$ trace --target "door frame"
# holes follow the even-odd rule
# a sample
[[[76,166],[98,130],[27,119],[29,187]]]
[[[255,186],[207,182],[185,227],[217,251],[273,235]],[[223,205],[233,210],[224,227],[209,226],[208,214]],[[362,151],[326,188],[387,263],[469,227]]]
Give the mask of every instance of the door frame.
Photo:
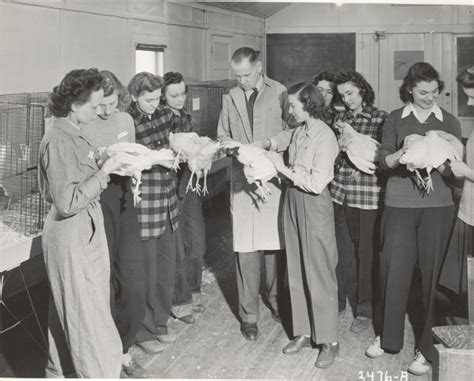
[[[469,137],[472,131],[474,131],[474,117],[458,116],[458,87],[456,79],[457,75],[458,75],[457,70],[458,67],[457,62],[457,37],[474,37],[474,33],[452,33],[452,42],[453,50],[452,59],[453,61],[452,66],[455,70],[452,71],[452,79],[453,87],[452,85],[453,105],[453,115],[460,121],[463,132],[463,137]]]

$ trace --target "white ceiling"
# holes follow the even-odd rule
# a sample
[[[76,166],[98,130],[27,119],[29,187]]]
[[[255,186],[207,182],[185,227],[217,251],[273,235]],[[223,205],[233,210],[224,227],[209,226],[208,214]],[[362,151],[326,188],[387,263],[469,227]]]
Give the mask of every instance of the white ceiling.
[[[270,16],[293,4],[290,2],[253,2],[231,1],[223,1],[219,2],[209,1],[196,1],[199,3],[203,3],[228,10],[240,12],[256,16],[265,18]]]

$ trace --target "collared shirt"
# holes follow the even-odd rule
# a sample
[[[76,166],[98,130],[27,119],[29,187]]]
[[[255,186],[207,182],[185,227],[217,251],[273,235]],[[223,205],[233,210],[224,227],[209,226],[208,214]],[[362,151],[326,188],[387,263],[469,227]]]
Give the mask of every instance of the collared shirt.
[[[177,229],[178,225],[178,203],[176,191],[176,173],[160,166],[156,165],[149,170],[142,172],[141,196],[142,198],[141,202],[136,206],[141,233],[141,237],[143,241],[161,236],[165,230],[167,219],[169,218],[173,231]],[[149,116],[142,113],[137,107],[134,101],[130,106],[127,111],[133,118],[135,126],[136,142],[152,149],[168,148],[169,144],[169,136],[171,129],[172,110],[159,106],[153,114]]]
[[[192,132],[193,130],[192,119],[191,114],[187,113],[185,109],[181,109],[180,111],[179,109],[179,115],[172,112],[171,125],[171,132],[173,133],[188,132]]]
[[[384,197],[385,178],[378,175],[379,174],[372,175],[361,172],[352,164],[345,153],[340,152],[337,162],[335,176],[329,187],[332,199],[336,203],[342,205],[345,203],[350,207],[368,210],[378,209],[382,206]],[[360,113],[354,116],[350,110],[346,112],[336,118],[348,123],[353,127],[355,131],[373,138],[380,142],[382,127],[388,115],[385,111],[372,106],[365,106]]]
[[[294,185],[307,192],[319,194],[323,191],[334,176],[334,163],[339,151],[339,147],[335,136],[330,127],[326,125],[322,120],[311,120],[309,127],[305,125],[296,128],[291,139],[288,149],[289,159],[289,164],[293,172],[292,180]]]
[[[408,117],[412,112],[415,117],[420,123],[425,123],[429,116],[433,113],[436,118],[440,121],[443,122],[443,114],[441,110],[437,104],[435,102],[430,111],[427,115],[425,119],[422,119],[421,117],[414,106],[410,101],[403,109],[401,117],[403,119],[407,117]]]
[[[442,110],[443,115],[442,122],[432,112],[424,123],[420,122],[413,113],[409,113],[406,117],[402,118],[405,106],[391,112],[384,125],[383,129],[382,144],[379,151],[379,160],[380,168],[386,172],[388,176],[384,202],[386,206],[405,208],[415,208],[440,207],[453,205],[452,195],[449,186],[449,178],[444,177],[436,170],[431,171],[431,178],[434,190],[427,194],[419,189],[416,183],[415,173],[408,170],[405,165],[400,165],[395,168],[390,168],[386,161],[387,157],[403,147],[404,139],[411,134],[425,135],[430,130],[441,130],[452,134],[461,140],[461,132],[460,123],[454,115]]]
[[[40,147],[39,172],[38,179],[41,193],[47,202],[53,203],[59,215],[63,217],[69,217],[78,213],[89,205],[93,200],[98,200],[101,193],[107,186],[108,180],[108,175],[97,167],[94,154],[95,149],[78,127],[65,118],[53,118],[51,127],[42,139]]]
[[[245,92],[246,99],[249,100],[250,97],[253,93],[255,88],[260,93],[261,90],[263,85],[263,75],[260,75],[260,77],[257,82],[254,88],[251,89],[243,92]]]

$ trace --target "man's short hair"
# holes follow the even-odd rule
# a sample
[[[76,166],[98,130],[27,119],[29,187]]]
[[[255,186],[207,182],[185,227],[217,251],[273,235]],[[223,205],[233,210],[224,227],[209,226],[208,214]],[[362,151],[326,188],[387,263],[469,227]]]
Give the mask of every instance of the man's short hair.
[[[258,51],[250,47],[241,47],[234,52],[232,56],[232,61],[236,63],[240,63],[243,59],[248,59],[250,63],[255,63],[259,57],[260,51]]]

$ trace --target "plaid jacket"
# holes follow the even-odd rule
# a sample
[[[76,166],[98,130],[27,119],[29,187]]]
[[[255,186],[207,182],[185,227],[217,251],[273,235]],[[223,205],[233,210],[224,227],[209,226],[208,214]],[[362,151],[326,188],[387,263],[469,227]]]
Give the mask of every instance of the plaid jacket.
[[[192,118],[190,114],[185,111],[187,111],[186,109],[182,109],[181,111],[180,109],[180,115],[175,115],[177,114],[172,113],[171,126],[171,132],[175,133],[184,132],[192,132],[193,130],[192,122]]]
[[[345,153],[341,152],[336,162],[335,175],[329,187],[332,199],[335,203],[343,205],[344,201],[348,206],[361,209],[370,210],[377,209],[381,207],[383,203],[386,178],[378,172],[374,175],[366,174],[358,170],[350,161]],[[388,115],[385,111],[376,108],[371,106],[365,106],[361,112],[355,116],[349,111],[342,113],[337,116],[336,120],[341,120],[348,123],[359,133],[370,136],[378,141],[381,140],[382,127]]]
[[[178,225],[178,203],[176,189],[176,173],[160,166],[155,166],[148,170],[142,172],[142,176],[141,193],[142,201],[136,206],[141,233],[141,237],[143,241],[158,237],[163,234],[167,220],[169,217],[173,231],[177,229]],[[142,113],[138,110],[135,101],[130,106],[127,111],[132,116],[135,126],[136,142],[152,149],[168,148],[169,144],[169,136],[171,129],[172,110],[159,106],[150,118]]]

